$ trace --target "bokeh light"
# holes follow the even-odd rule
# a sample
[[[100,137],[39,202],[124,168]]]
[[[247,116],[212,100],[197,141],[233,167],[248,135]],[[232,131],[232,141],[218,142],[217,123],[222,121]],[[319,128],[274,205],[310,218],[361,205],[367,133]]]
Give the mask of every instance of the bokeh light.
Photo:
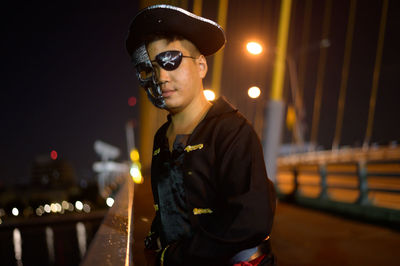
[[[50,154],[50,156],[52,160],[56,160],[58,156],[58,153],[54,150],[52,150]]]
[[[212,101],[215,100],[215,96],[216,98],[214,91],[210,90],[211,89],[207,89],[203,91],[203,92],[205,96],[208,101]]]
[[[106,203],[108,207],[112,207],[114,203],[114,199],[110,197],[109,196],[106,200]]]
[[[250,87],[248,90],[248,93],[249,97],[254,99],[259,97],[261,93],[261,91],[259,87],[255,86],[252,86],[254,87]]]
[[[75,207],[78,211],[82,211],[83,207],[83,203],[82,202],[78,200],[78,201],[75,202]]]
[[[129,98],[128,101],[128,105],[132,107],[136,105],[137,101],[136,97],[133,96]]]
[[[14,216],[18,216],[19,215],[19,211],[15,206],[12,210],[12,213]]]
[[[246,47],[248,52],[252,54],[257,55],[261,53],[263,49],[261,45],[262,44],[260,44],[256,42],[251,42],[247,43]]]
[[[139,161],[139,153],[137,149],[133,149],[130,153],[130,157],[132,161]]]

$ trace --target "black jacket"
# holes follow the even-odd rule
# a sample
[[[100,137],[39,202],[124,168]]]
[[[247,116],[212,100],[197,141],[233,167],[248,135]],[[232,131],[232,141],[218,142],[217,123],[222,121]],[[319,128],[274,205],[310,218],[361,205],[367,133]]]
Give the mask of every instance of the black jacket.
[[[272,182],[268,179],[265,167],[262,148],[255,132],[247,120],[222,97],[216,101],[188,139],[183,166],[184,186],[191,225],[194,233],[192,237],[170,244],[163,255],[165,265],[222,265],[227,264],[230,258],[239,251],[257,246],[271,233],[276,201],[274,188]],[[170,152],[161,150],[169,122],[166,122],[155,134],[151,172],[153,194],[156,206],[160,206],[158,199],[159,184],[158,180],[163,161],[163,152]],[[160,215],[158,210],[152,225],[152,230],[157,236],[162,231]]]

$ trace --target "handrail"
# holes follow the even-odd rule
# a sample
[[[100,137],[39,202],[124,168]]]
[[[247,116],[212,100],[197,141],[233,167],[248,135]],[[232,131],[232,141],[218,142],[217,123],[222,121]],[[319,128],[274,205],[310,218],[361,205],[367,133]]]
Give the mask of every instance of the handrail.
[[[393,223],[400,224],[400,147],[385,147],[370,149],[349,149],[329,151],[323,151],[292,155],[278,158],[277,190],[281,199],[289,199],[301,204],[363,217],[363,218]]]
[[[132,219],[133,207],[134,185],[132,179],[127,175],[126,180],[117,195],[114,204],[107,214],[104,220],[96,234],[81,265],[85,266],[100,265],[110,265],[114,266],[123,265],[132,265],[132,234],[133,224]]]

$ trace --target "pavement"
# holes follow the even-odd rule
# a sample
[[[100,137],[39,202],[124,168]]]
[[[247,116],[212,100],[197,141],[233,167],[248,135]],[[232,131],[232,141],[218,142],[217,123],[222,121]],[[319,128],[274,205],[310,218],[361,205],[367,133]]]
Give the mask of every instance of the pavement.
[[[282,202],[278,202],[273,231],[271,235],[272,247],[280,266],[295,265],[339,265],[343,266],[374,265],[400,265],[400,231],[376,225],[353,220],[339,216]],[[143,240],[149,231],[150,225],[154,215],[153,200],[150,185],[150,181],[147,177],[142,185],[135,184],[134,215],[134,245],[133,256],[135,265],[147,265],[143,250],[144,250]]]

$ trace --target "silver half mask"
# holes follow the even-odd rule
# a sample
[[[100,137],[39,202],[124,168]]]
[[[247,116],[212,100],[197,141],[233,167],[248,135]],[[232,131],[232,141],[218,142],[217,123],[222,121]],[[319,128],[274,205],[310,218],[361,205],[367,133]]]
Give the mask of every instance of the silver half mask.
[[[132,58],[132,62],[136,69],[136,74],[140,84],[140,86],[144,88],[148,97],[153,104],[154,105],[159,108],[164,109],[166,108],[165,99],[163,98],[161,89],[156,79],[155,71],[153,67],[150,59],[147,52],[145,44],[143,44],[133,52]]]

